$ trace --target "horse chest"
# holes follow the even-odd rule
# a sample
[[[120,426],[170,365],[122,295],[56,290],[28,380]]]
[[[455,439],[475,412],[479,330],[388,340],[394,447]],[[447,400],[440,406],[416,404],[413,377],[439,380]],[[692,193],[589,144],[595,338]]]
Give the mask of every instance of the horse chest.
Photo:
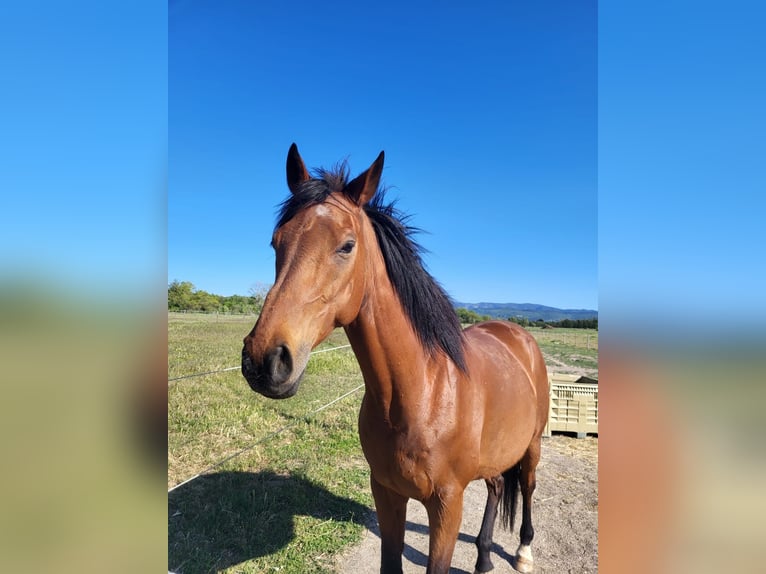
[[[433,449],[422,434],[414,432],[397,432],[392,430],[385,434],[365,438],[364,432],[360,436],[363,450],[370,466],[372,475],[376,481],[393,490],[410,498],[423,499],[428,498],[434,491],[434,473],[436,461],[433,455]]]

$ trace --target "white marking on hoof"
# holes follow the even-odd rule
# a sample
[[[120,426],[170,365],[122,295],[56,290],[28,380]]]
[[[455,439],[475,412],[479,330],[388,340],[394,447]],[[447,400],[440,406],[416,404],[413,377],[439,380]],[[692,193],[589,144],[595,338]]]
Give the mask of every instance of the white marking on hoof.
[[[520,545],[517,551],[515,569],[520,572],[525,573],[533,572],[533,558],[531,548],[529,545]]]

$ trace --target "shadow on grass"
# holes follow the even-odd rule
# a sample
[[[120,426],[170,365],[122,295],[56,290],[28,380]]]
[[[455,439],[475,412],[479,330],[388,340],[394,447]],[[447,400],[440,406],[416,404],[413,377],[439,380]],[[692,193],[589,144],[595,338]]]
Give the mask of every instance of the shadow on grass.
[[[170,570],[179,574],[192,574],[213,572],[279,551],[295,538],[294,517],[304,515],[320,519],[369,525],[371,509],[352,500],[338,496],[302,477],[265,471],[256,473],[242,472],[222,472],[205,475],[169,493],[168,498],[168,565]]]

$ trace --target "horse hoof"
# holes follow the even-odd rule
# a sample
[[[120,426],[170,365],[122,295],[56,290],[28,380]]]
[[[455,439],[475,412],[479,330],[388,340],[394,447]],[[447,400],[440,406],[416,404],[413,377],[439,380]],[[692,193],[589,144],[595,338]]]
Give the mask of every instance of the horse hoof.
[[[533,563],[525,561],[524,559],[519,559],[517,556],[515,570],[524,574],[532,573],[533,569]]]
[[[521,545],[517,551],[515,562],[515,570],[522,573],[527,574],[533,571],[533,559],[530,547]]]
[[[479,560],[474,570],[473,574],[486,574],[494,569],[494,565],[491,560],[488,559],[484,560]]]

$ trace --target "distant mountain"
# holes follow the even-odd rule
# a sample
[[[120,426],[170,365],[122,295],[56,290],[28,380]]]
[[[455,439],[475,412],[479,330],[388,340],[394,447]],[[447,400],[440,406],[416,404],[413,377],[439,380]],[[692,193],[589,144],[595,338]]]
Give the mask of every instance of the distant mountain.
[[[598,317],[598,311],[585,309],[561,309],[538,304],[522,303],[490,303],[486,302],[472,303],[453,302],[454,308],[465,308],[476,312],[481,315],[488,315],[493,318],[504,319],[511,317],[524,317],[532,321],[542,319],[546,321],[557,321],[565,319],[589,319]]]

